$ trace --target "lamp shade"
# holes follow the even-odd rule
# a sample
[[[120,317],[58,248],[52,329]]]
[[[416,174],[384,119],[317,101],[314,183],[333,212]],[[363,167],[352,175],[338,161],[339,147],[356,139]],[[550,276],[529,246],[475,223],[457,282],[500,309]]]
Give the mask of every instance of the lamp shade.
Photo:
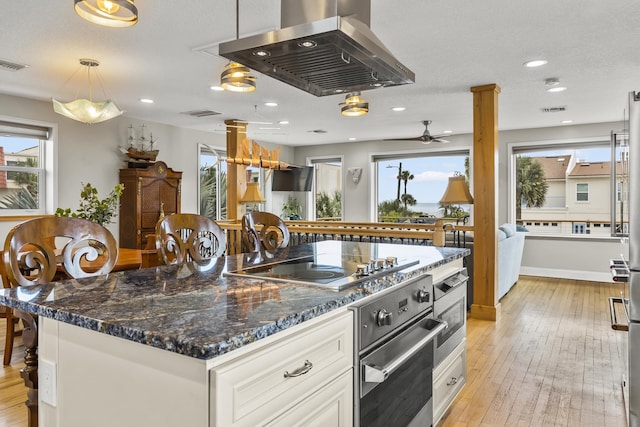
[[[68,103],[64,103],[52,98],[53,106],[55,112],[77,121],[84,123],[91,124],[102,122],[118,116],[124,113],[114,102],[110,100],[99,102],[95,102],[85,99],[77,99]]]
[[[247,188],[245,193],[239,203],[247,204],[254,203],[263,203],[266,201],[260,191],[258,182],[247,182]]]
[[[369,110],[369,104],[360,97],[360,92],[351,92],[346,95],[345,102],[340,104],[341,109],[341,113],[343,116],[352,117],[361,116],[367,114]]]
[[[250,74],[250,70],[243,65],[232,61],[226,66],[221,75],[221,82],[220,86],[226,90],[234,92],[252,92],[256,90],[256,78]]]
[[[449,177],[448,184],[444,194],[439,202],[441,205],[462,204],[473,204],[474,200],[468,188],[465,177],[460,175]]]

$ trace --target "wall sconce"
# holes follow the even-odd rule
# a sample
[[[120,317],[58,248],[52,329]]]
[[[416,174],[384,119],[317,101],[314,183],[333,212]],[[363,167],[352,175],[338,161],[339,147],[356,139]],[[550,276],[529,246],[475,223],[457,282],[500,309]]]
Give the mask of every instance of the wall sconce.
[[[351,179],[352,177],[354,184],[358,184],[362,174],[362,168],[360,167],[353,167],[347,169],[348,174],[351,175]]]

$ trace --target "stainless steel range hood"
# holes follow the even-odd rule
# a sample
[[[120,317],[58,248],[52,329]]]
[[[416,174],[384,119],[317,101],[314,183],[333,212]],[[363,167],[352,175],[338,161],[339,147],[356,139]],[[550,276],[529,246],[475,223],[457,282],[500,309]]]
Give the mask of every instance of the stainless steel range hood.
[[[370,5],[369,1],[327,0],[281,0],[281,29],[220,44],[219,55],[317,96],[323,96],[413,83],[416,75],[396,59],[372,32],[368,25],[370,21]]]

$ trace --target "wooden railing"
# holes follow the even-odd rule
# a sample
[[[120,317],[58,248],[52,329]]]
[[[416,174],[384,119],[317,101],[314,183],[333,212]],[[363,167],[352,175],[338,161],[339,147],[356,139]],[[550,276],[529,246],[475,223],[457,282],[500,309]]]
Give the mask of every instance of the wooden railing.
[[[332,240],[419,245],[426,246],[445,246],[445,231],[440,220],[433,224],[362,222],[346,222],[302,221],[296,220],[294,221],[286,221],[291,236],[290,245],[296,245],[326,240]],[[241,224],[237,222],[228,222],[220,221],[219,224],[225,231],[227,239],[227,254],[234,254],[243,252]],[[474,227],[468,226],[456,226],[456,231],[472,231]]]

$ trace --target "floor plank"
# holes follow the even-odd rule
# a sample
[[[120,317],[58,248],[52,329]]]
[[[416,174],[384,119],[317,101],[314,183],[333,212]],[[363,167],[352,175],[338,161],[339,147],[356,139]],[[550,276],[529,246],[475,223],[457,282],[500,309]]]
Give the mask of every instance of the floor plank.
[[[519,282],[501,301],[502,308],[501,319],[497,323],[472,319],[468,320],[468,362],[467,383],[437,427],[504,426],[626,426],[621,387],[623,359],[620,348],[627,333],[611,330],[608,312],[608,296],[618,296],[622,285],[594,282],[521,276]]]

